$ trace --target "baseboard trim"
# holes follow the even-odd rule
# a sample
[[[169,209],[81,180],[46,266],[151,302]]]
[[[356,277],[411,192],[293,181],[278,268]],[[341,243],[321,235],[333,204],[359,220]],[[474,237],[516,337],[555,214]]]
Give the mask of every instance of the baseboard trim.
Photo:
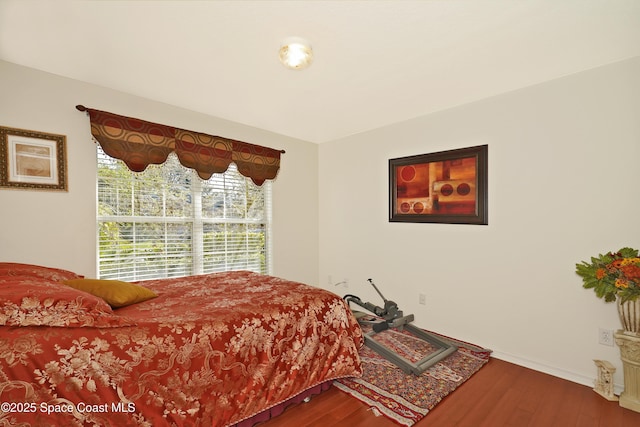
[[[494,351],[491,355],[492,357],[521,366],[547,374],[576,383],[593,388],[595,383],[595,377],[589,377],[572,372],[550,366],[509,354]],[[618,396],[624,389],[624,385],[620,384],[614,383],[614,393]]]

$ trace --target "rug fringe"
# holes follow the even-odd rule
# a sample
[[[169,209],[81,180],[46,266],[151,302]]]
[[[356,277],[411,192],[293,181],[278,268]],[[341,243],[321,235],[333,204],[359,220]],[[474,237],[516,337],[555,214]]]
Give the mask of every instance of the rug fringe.
[[[373,410],[374,408],[379,413],[396,422],[401,425],[408,427],[412,427],[417,420],[407,418],[387,408],[382,404],[373,400],[350,388],[336,381],[333,385],[337,387],[340,390],[363,402]]]

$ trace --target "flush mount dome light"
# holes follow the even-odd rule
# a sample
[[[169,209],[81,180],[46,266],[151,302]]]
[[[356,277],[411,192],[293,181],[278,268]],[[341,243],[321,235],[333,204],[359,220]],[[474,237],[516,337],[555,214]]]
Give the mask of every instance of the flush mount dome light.
[[[306,68],[312,63],[313,55],[312,49],[308,41],[298,37],[292,37],[283,41],[279,51],[279,57],[281,62],[288,68],[296,70],[300,70]]]

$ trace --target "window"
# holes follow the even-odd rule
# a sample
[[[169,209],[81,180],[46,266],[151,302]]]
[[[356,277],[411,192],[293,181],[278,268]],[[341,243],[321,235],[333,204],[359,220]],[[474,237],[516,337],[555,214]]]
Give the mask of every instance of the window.
[[[259,187],[239,173],[233,163],[224,174],[215,174],[207,181],[201,180],[193,170],[183,167],[173,153],[163,165],[151,165],[142,173],[131,172],[122,161],[108,157],[98,146],[98,272],[101,279],[139,280],[236,270],[247,270],[263,273],[269,273],[270,201],[271,189],[269,180]]]

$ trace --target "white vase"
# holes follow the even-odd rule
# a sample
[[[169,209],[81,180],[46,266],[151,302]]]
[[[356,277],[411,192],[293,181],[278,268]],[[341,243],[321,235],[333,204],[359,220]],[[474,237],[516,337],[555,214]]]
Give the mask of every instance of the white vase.
[[[623,333],[631,335],[640,336],[640,298],[622,303],[619,297],[617,300],[617,306],[620,319],[622,325]]]

